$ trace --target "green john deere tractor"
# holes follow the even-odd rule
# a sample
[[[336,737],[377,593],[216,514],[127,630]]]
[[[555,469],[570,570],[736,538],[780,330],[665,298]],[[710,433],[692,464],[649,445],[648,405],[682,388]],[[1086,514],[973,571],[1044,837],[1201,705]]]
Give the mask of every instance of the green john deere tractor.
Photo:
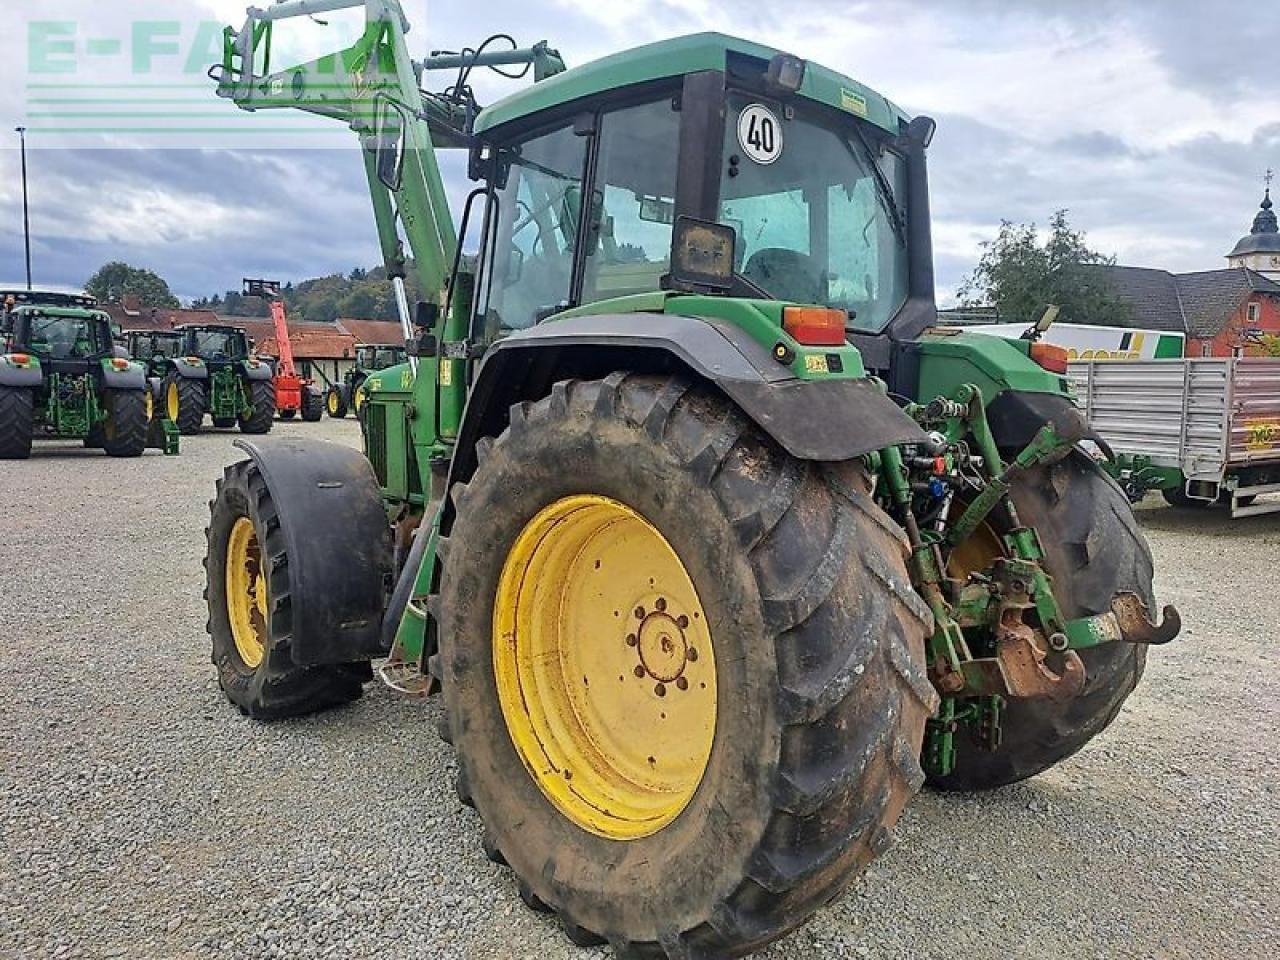
[[[347,122],[359,136],[384,258],[395,284],[410,360],[366,379],[365,456],[326,442],[240,443],[248,456],[221,477],[208,531],[207,594],[214,662],[225,694],[245,714],[268,721],[351,701],[373,674],[407,694],[443,693],[441,732],[457,753],[459,796],[479,814],[486,853],[510,867],[525,903],[557,914],[575,944],[610,943],[618,957],[740,957],[796,928],[888,845],[891,826],[917,788],[988,789],[1033,775],[1072,754],[1110,723],[1141,675],[1147,647],[1177,634],[1175,610],[1152,622],[1152,560],[1123,494],[1077,446],[1091,432],[1070,401],[1059,358],[1032,345],[936,328],[925,154],[934,129],[852,79],[786,53],[712,33],[663,41],[567,71],[547,45],[409,58],[403,12],[395,0],[325,0],[253,9],[242,31],[228,30],[218,92],[245,109],[296,108]],[[360,5],[368,29],[350,50],[265,76],[273,30],[290,17]],[[474,68],[531,64],[534,84],[481,111],[469,96]],[[466,148],[475,185],[454,228],[435,154]],[[406,303],[404,232],[423,291],[444,291],[438,302]],[[461,269],[460,235],[480,250],[475,271]],[[447,93],[422,92],[421,79],[448,70]]]
[[[165,415],[176,424],[183,435],[199,434],[206,413],[210,415],[214,426],[220,428],[238,426],[245,434],[265,434],[271,430],[275,414],[275,407],[272,366],[251,353],[249,341],[243,330],[233,326],[204,324],[179,326],[180,348],[173,356],[154,357],[152,373],[160,378]]]
[[[153,413],[149,437],[149,445],[163,444],[176,447],[180,436],[176,423],[169,418],[167,405],[165,401],[165,379],[171,359],[182,355],[182,334],[172,330],[125,330],[120,337],[130,358],[145,366]]]
[[[407,359],[403,347],[357,345],[355,366],[346,373],[342,382],[330,386],[325,398],[325,408],[330,418],[345,418],[349,411],[359,414],[367,397],[362,386],[371,373],[404,363]]]
[[[112,457],[138,457],[148,445],[151,405],[143,368],[119,355],[114,343],[110,319],[90,297],[40,292],[0,291],[5,306],[0,335],[0,459],[26,459],[30,454],[33,437],[81,438],[86,447],[101,448]]]

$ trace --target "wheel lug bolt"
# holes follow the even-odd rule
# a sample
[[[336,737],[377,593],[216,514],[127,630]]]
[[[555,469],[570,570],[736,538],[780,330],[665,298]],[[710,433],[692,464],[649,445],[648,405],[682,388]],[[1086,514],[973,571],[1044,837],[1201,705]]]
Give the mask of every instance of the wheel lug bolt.
[[[634,669],[634,674],[637,678],[641,678],[645,675],[645,671],[643,666],[637,665]]]
[[[697,661],[699,656],[696,647],[689,647],[687,654],[687,659],[691,662]]]
[[[655,605],[657,610],[661,612],[665,611],[667,607],[667,603],[665,598],[659,597],[656,601]]]
[[[688,680],[682,676],[677,678],[676,683],[679,690],[683,691],[687,690],[688,686]]]
[[[661,683],[656,684],[654,692],[659,697],[665,697],[666,691],[665,685]]]
[[[634,634],[629,634],[626,638],[626,642],[628,646],[635,647],[638,643],[638,637]]]
[[[634,614],[636,618],[642,620],[645,618],[646,614],[645,608],[642,606],[637,606],[635,609]]]
[[[677,626],[682,630],[687,629],[689,625],[689,621],[688,617],[684,615],[680,615],[676,620]]]

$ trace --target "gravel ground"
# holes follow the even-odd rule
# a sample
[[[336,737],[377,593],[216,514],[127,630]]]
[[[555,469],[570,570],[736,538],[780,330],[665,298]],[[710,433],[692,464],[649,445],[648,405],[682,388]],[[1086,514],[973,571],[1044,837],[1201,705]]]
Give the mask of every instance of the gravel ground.
[[[186,439],[182,457],[113,462],[69,444],[40,444],[30,462],[0,464],[0,619],[8,628],[0,652],[0,789],[4,841],[0,851],[0,957],[92,957],[595,958],[609,953],[573,948],[550,920],[521,906],[510,874],[483,858],[478,818],[454,797],[452,753],[434,734],[438,702],[403,700],[376,685],[351,708],[267,727],[242,718],[223,701],[209,663],[201,595],[205,505],[220,467],[239,458],[229,433]],[[1273,751],[1280,747],[1280,614],[1271,591],[1280,557],[1280,516],[1231,521],[1149,505],[1140,512],[1157,559],[1159,596],[1180,605],[1188,625],[1181,640],[1152,654],[1145,681],[1112,728],[1074,759],[1027,783],[982,797],[919,796],[900,824],[897,845],[843,897],[796,935],[760,955],[771,960],[818,957],[1271,957],[1280,932],[1280,799]],[[267,441],[302,433],[358,445],[354,421],[280,425]]]

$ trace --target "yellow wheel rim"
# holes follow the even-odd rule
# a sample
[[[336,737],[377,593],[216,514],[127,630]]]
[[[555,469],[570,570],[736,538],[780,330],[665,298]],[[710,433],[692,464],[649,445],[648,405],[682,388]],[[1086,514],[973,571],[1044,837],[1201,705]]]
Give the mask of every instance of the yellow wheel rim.
[[[338,409],[338,398],[336,393],[330,391],[327,401],[328,412],[335,417]]]
[[[178,386],[176,382],[170,382],[166,391],[166,404],[168,419],[175,422],[179,419],[180,397]]]
[[[947,571],[950,578],[966,581],[971,574],[988,570],[997,559],[1007,556],[1007,551],[1001,538],[989,524],[985,522],[976,528],[972,534],[952,550],[947,559]],[[964,504],[958,504],[962,510]]]
[[[149,423],[154,418],[154,402],[150,390],[144,391],[144,405],[146,414],[146,418]]]
[[[353,398],[353,406],[357,411],[361,409],[364,404],[366,398],[365,395],[364,387],[360,386],[354,391]]]
[[[563,816],[590,833],[618,841],[652,836],[677,818],[693,797],[707,768],[714,742],[717,708],[715,657],[709,627],[692,580],[671,545],[653,525],[626,505],[601,496],[577,495],[558,500],[535,516],[518,536],[504,564],[495,601],[493,628],[494,665],[499,701],[514,746],[541,791]]]
[[[228,543],[225,576],[227,610],[236,650],[245,666],[251,670],[257,668],[265,656],[267,631],[266,623],[268,607],[267,584],[262,568],[261,555],[253,522],[247,517],[239,517],[232,529]]]

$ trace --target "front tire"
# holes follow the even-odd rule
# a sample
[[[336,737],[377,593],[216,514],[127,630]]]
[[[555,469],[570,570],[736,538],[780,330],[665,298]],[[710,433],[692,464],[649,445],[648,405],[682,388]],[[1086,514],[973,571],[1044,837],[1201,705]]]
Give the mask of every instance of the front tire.
[[[101,429],[100,444],[109,456],[119,458],[132,458],[141,456],[146,448],[151,416],[148,401],[148,393],[144,390],[107,390],[108,417]]]
[[[342,388],[333,385],[327,392],[325,396],[325,407],[329,417],[336,419],[342,419],[346,417],[348,412],[348,406]]]
[[[302,667],[295,665],[287,647],[293,628],[289,591],[289,556],[272,495],[256,464],[243,460],[227,468],[218,483],[207,530],[206,585],[212,657],[224,693],[245,715],[264,721],[306,714],[352,701],[361,695],[363,682],[369,678],[368,665],[360,663]]]
[[[265,434],[271,431],[276,411],[273,384],[268,380],[244,381],[251,407],[250,414],[240,416],[238,421],[241,432],[248,434]]]
[[[1015,481],[1012,494],[1022,524],[1037,530],[1056,597],[1066,618],[1073,619],[1107,611],[1116,592],[1132,591],[1153,608],[1153,560],[1126,495],[1087,457],[1076,452],[1057,463],[1035,469]],[[1007,701],[1001,722],[1002,742],[994,752],[981,749],[970,736],[956,736],[956,767],[946,777],[930,778],[930,785],[946,790],[984,790],[1010,784],[1035,775],[1074,754],[1112,722],[1142,676],[1146,658],[1145,645],[1113,642],[1079,651],[1087,676],[1084,692],[1072,700],[1028,699]]]
[[[859,464],[813,464],[792,459],[721,397],[676,379],[618,374],[601,381],[560,383],[540,402],[512,407],[510,427],[495,441],[480,441],[480,465],[467,486],[455,485],[456,518],[440,553],[446,558],[435,607],[442,618],[440,652],[431,665],[443,682],[449,737],[458,750],[459,792],[484,818],[486,850],[513,869],[524,901],[557,911],[574,943],[610,942],[621,957],[739,956],[786,934],[831,899],[889,842],[889,830],[924,777],[917,761],[926,718],[937,702],[924,670],[924,639],[932,618],[909,584],[902,533],[868,498],[869,480]],[[576,623],[541,635],[558,637],[567,684],[512,694],[512,668],[546,624]],[[529,739],[572,761],[575,749],[535,716],[571,699],[585,729],[602,722],[596,752],[605,767],[571,763],[559,769]],[[557,525],[581,523],[582,539],[535,559]],[[666,550],[687,575],[688,589],[667,574]],[[666,630],[646,639],[650,618]]]
[[[34,429],[34,403],[33,392],[30,388],[0,387],[0,459],[29,459]]]
[[[309,388],[304,386],[302,393],[302,400],[301,417],[306,422],[318,422],[323,417],[323,398],[321,394],[314,392]]]
[[[176,424],[181,435],[187,436],[198,435],[204,419],[206,398],[206,381],[183,377],[175,373],[166,378],[164,385],[165,415]]]

